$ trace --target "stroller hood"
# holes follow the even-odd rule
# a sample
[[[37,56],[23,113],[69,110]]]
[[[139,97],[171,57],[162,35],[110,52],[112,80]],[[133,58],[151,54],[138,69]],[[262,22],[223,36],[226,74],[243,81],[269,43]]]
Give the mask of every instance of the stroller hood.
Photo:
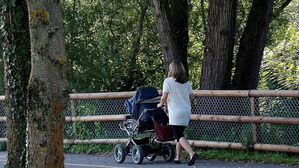
[[[156,88],[152,87],[145,87],[137,90],[135,94],[132,98],[128,99],[125,101],[125,105],[131,117],[135,119],[138,119],[139,115],[143,112],[142,111],[137,109],[137,104],[145,100],[154,98],[159,96],[158,90]]]
[[[166,123],[168,122],[168,117],[164,111],[163,109],[157,108],[157,106],[158,102],[147,102],[144,100],[152,99],[157,97],[160,96],[156,88],[150,87],[144,87],[146,88],[141,88],[137,90],[137,91],[133,97],[125,101],[125,105],[127,109],[130,114],[131,118],[138,120],[142,113],[145,109],[154,109],[144,114],[140,119],[140,124],[139,131],[147,130],[151,130],[154,129],[154,124],[152,119],[162,121]]]

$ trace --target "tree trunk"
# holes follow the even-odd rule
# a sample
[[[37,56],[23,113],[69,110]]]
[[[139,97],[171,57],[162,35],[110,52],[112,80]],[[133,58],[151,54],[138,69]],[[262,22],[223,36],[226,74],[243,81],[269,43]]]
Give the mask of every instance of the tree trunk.
[[[156,22],[157,29],[159,33],[160,37],[160,42],[163,54],[164,54],[164,63],[167,75],[168,71],[168,67],[171,61],[175,59],[175,60],[179,60],[183,63],[188,75],[187,54],[187,44],[189,40],[188,31],[188,4],[187,0],[167,1],[169,0],[152,0]]]
[[[251,9],[248,19],[247,24],[240,42],[239,53],[238,51],[237,58],[235,74],[233,80],[233,88],[240,90],[256,89],[258,84],[259,72],[260,67],[261,63],[268,30],[268,27],[272,17],[273,4],[273,0],[254,0]]]
[[[7,161],[6,168],[21,168],[25,167],[26,159],[26,125],[27,89],[30,71],[30,42],[27,5],[23,0],[16,0],[15,2],[9,1],[2,1],[0,4],[2,11],[2,20],[4,24],[3,31],[3,52],[5,76],[4,78],[5,82],[6,106],[6,111],[7,121],[6,125],[7,131],[6,130],[7,138]]]
[[[63,32],[63,28],[61,20],[61,10],[59,5],[59,1],[47,0],[27,0],[29,12],[30,35],[31,43],[31,51],[32,55],[31,62],[32,67],[31,71],[31,75],[28,88],[29,95],[28,102],[28,149],[28,167],[33,168],[64,168],[63,146],[64,124],[64,113],[68,100],[66,74],[67,60],[65,54],[65,50]]]
[[[230,79],[232,67],[232,61],[234,41],[234,31],[236,16],[236,0],[210,0],[209,3],[208,22],[208,26],[206,30],[205,48],[200,83],[200,89],[205,90],[219,90],[228,89],[230,84]],[[201,125],[203,129],[200,130],[201,133],[208,132],[210,136],[218,136],[214,133],[219,133],[225,134],[225,132],[230,131],[232,126],[235,126],[230,123],[226,123],[216,122],[211,124],[203,122]],[[231,107],[223,108],[222,102],[222,98],[217,97],[212,99],[210,98],[203,98],[202,101],[210,105],[208,111],[213,111],[215,115],[223,115],[226,111],[230,111],[232,115],[236,111],[231,111]],[[214,129],[209,129],[212,127]]]
[[[232,65],[232,61],[234,41],[234,32],[236,13],[236,0],[212,0],[209,2],[208,25],[206,34],[204,58],[203,60],[200,84],[200,89],[218,89],[216,90],[228,89],[230,85],[230,81]]]

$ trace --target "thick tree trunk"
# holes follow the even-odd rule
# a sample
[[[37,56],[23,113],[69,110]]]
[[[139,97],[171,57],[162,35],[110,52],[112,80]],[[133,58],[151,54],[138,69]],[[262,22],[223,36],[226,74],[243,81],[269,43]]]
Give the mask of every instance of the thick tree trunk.
[[[164,54],[164,63],[167,74],[168,72],[168,67],[171,61],[175,59],[176,60],[180,60],[184,65],[188,75],[187,54],[187,44],[189,40],[188,31],[188,4],[187,0],[167,1],[169,0],[152,0],[156,20],[156,24],[160,37],[160,42],[163,54]]]
[[[216,89],[220,90],[224,89],[228,89],[230,85],[230,81],[232,65],[232,61],[234,41],[234,32],[236,13],[236,0],[211,0],[209,4],[208,25],[206,34],[204,59],[203,59],[201,76],[200,85],[200,89]]]
[[[61,19],[61,10],[59,5],[59,1],[47,0],[27,0],[29,12],[30,35],[31,43],[32,62],[31,77],[29,82],[28,115],[28,167],[33,168],[63,168],[64,166],[63,148],[64,122],[64,112],[68,99],[67,88],[66,71],[67,63],[65,53],[63,30]]]
[[[221,90],[228,89],[230,85],[230,79],[232,67],[232,61],[234,41],[234,32],[236,16],[236,0],[210,0],[209,3],[208,21],[208,25],[206,31],[205,48],[200,83],[200,89],[205,90]],[[208,132],[210,136],[218,136],[214,133],[224,133],[228,131],[234,126],[230,123],[223,123],[219,122],[213,123],[206,123],[202,122],[201,125],[203,129],[199,130],[202,133]],[[205,104],[206,103],[210,104],[208,111],[213,111],[215,115],[223,115],[228,111],[232,112],[230,113],[235,115],[235,111],[231,111],[231,107],[223,108],[222,102],[222,98],[207,98],[202,100]],[[215,129],[210,129],[211,126]]]
[[[236,89],[248,90],[249,89],[256,89],[258,84],[259,72],[260,67],[261,63],[268,30],[268,27],[272,17],[273,4],[273,0],[254,0],[251,9],[248,19],[247,24],[240,42],[239,53],[238,51],[237,58],[235,74],[233,80],[233,88]]]
[[[30,71],[30,43],[27,4],[22,0],[16,0],[15,2],[7,1],[0,2],[0,6],[2,10],[3,21],[4,25],[3,30],[3,53],[5,74],[5,78],[6,110],[7,121],[6,125],[7,131],[6,130],[7,138],[7,161],[6,168],[21,168],[25,167],[26,159],[26,125],[27,89]]]

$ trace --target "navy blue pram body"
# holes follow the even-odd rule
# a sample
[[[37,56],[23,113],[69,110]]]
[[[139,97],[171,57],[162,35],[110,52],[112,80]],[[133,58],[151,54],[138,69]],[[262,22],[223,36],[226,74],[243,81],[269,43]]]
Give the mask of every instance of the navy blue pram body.
[[[158,121],[165,121],[165,123],[168,123],[168,117],[164,111],[163,109],[157,109],[157,105],[160,101],[152,102],[146,102],[146,100],[155,98],[160,96],[157,89],[153,87],[145,87],[137,90],[135,94],[132,98],[128,99],[125,101],[125,105],[130,115],[130,117],[137,120],[145,109],[154,109],[156,110],[151,110],[143,115],[140,119],[140,124],[139,131],[150,130],[154,129],[154,125],[153,121],[151,117]]]

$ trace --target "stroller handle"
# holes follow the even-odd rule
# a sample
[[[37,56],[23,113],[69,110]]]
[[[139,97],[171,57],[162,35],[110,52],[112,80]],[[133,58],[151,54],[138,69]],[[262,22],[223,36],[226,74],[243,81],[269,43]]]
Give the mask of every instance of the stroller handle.
[[[139,104],[150,103],[159,103],[161,98],[161,96],[157,96],[159,97],[155,97],[151,99],[148,99],[138,102]]]
[[[145,109],[146,112],[153,111],[158,110],[156,109],[161,109],[161,107],[156,107],[158,108]]]
[[[146,109],[146,111],[152,111],[160,109],[163,109],[167,107],[164,105],[162,107],[158,107],[149,109]]]
[[[161,109],[165,107],[165,105],[161,106],[163,107],[158,107],[154,108],[144,109],[144,110],[141,114],[137,120],[138,122],[140,120],[145,113],[156,110]],[[167,114],[164,109],[163,111]]]

